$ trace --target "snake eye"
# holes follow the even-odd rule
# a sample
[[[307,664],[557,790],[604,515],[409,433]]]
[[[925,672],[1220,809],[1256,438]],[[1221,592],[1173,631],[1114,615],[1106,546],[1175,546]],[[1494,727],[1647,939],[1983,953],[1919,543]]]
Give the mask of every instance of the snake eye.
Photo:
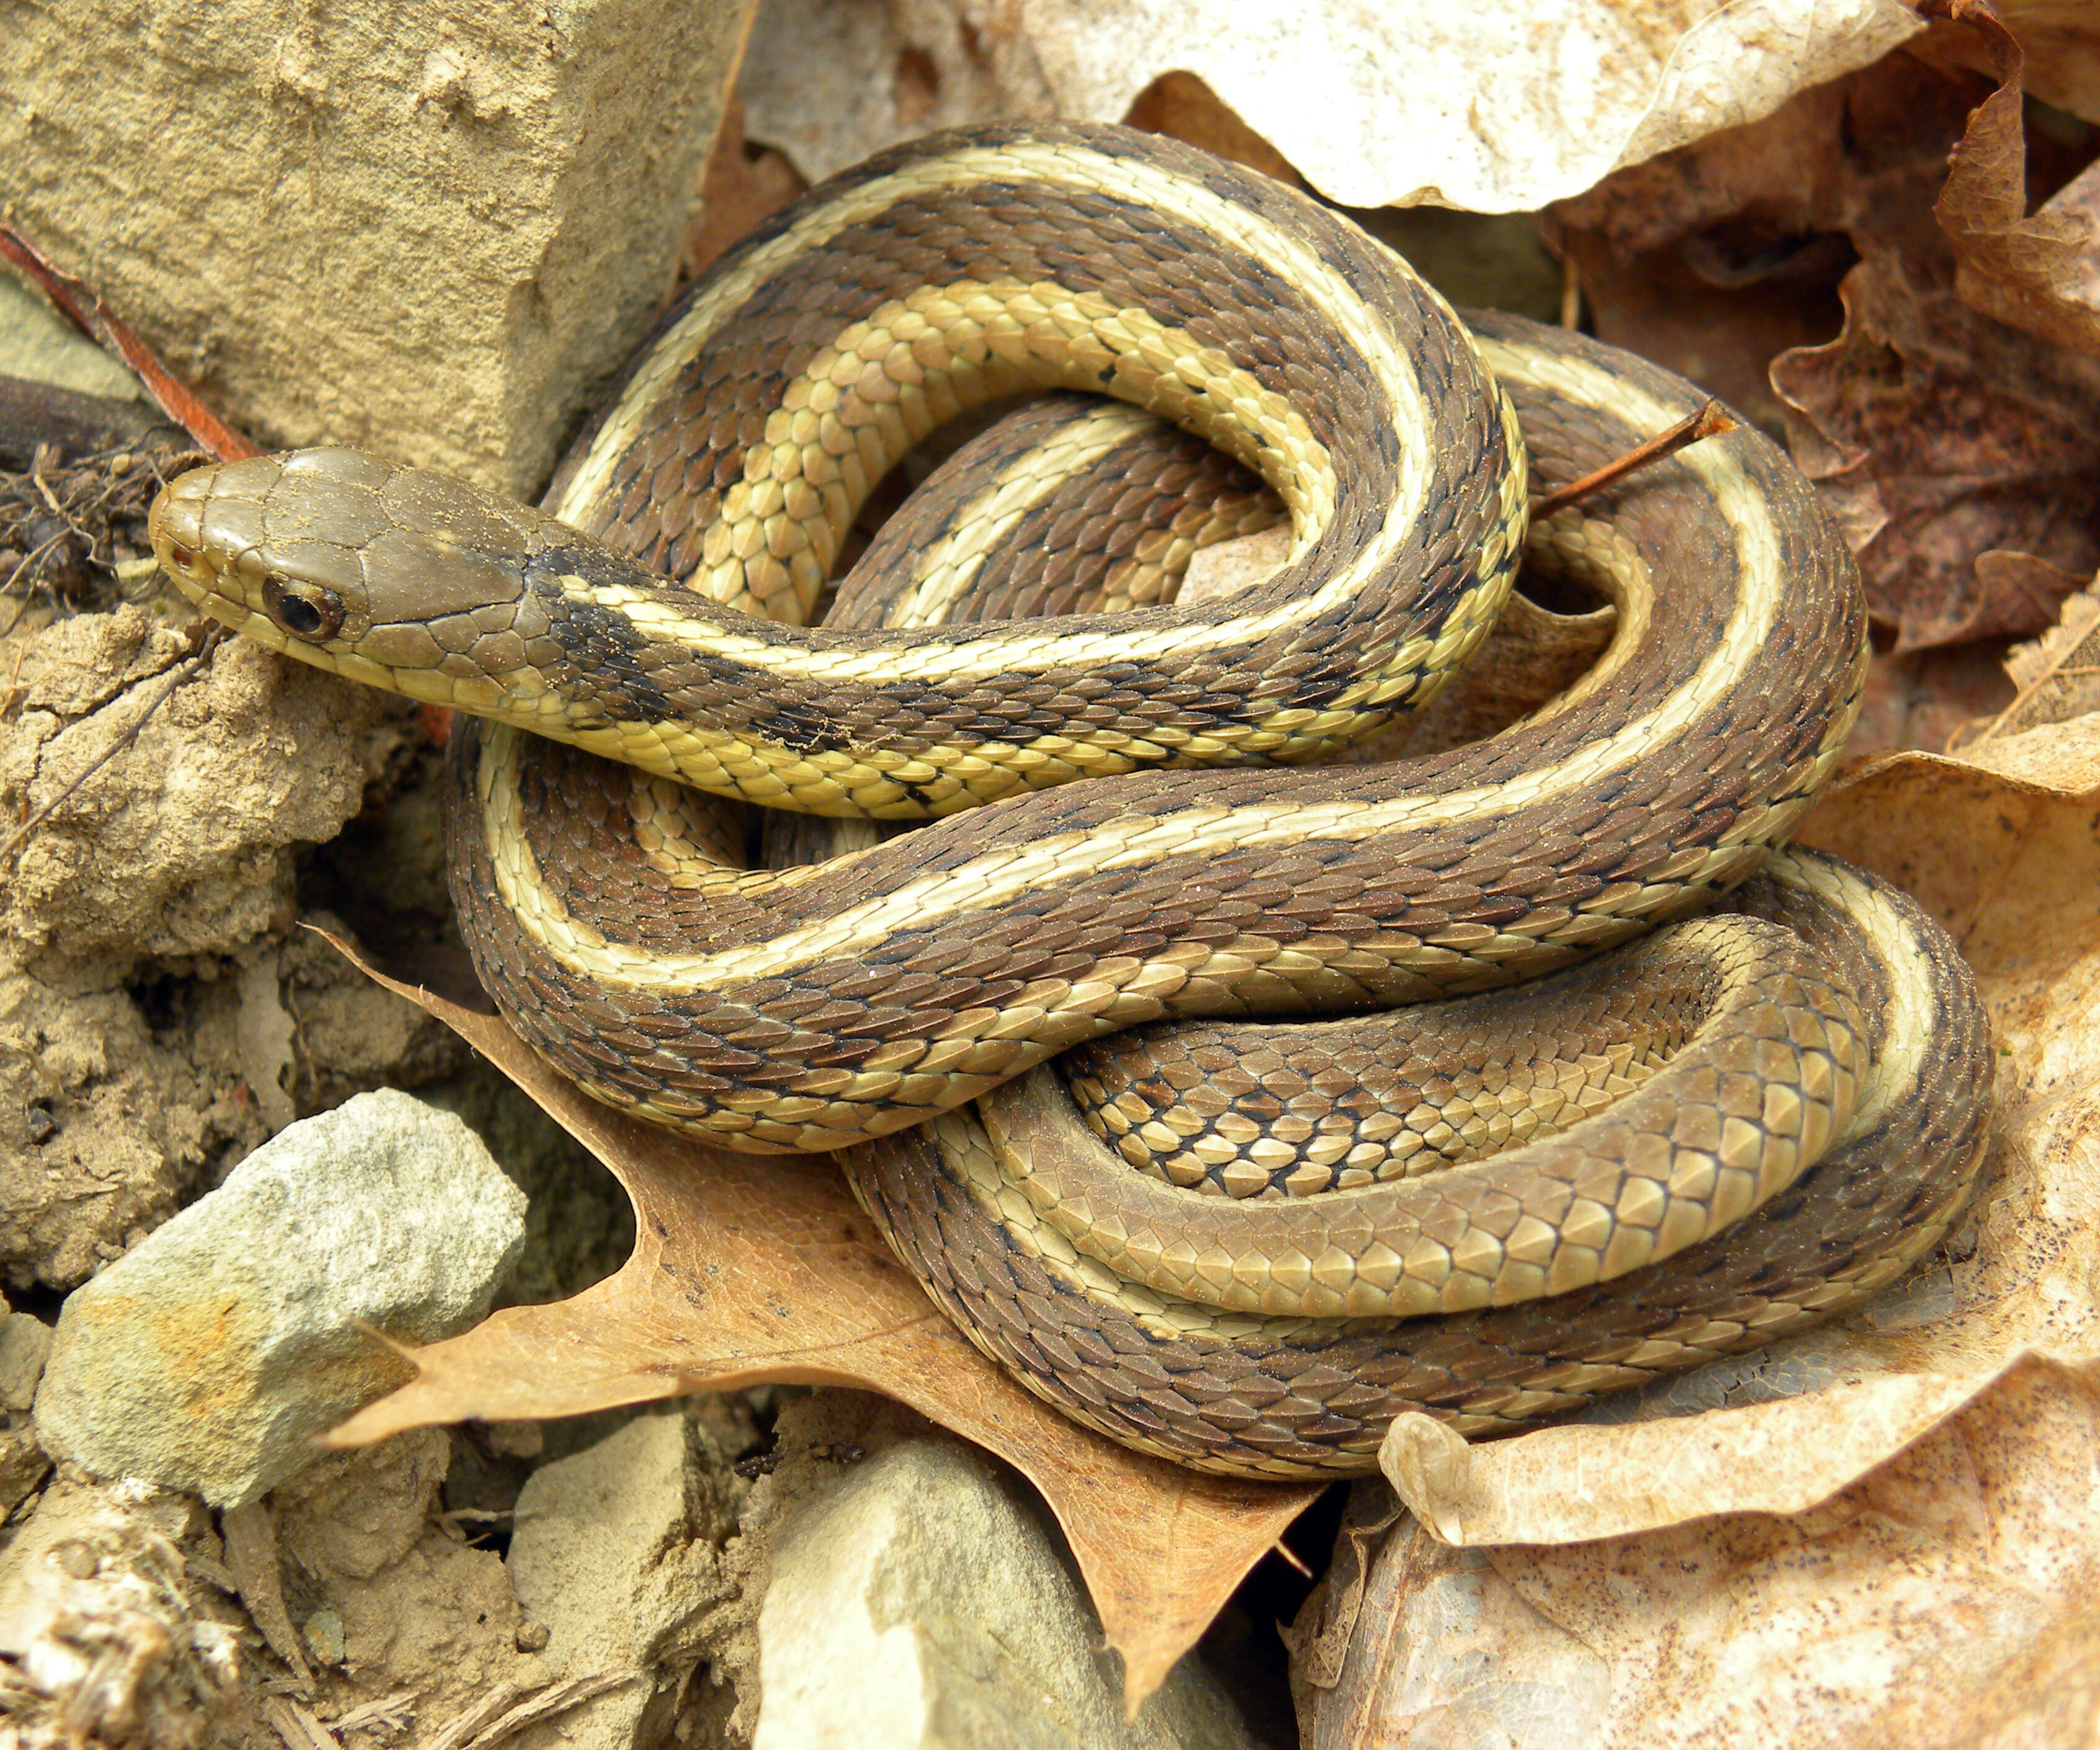
[[[341,627],[344,616],[344,606],[334,593],[318,584],[273,577],[266,581],[263,589],[263,606],[274,623],[288,635],[304,641],[318,642],[331,637]]]

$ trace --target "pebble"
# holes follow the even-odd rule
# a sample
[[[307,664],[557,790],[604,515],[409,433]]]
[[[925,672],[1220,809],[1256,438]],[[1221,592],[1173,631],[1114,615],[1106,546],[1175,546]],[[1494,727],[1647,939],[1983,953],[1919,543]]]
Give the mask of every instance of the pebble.
[[[294,1124],[246,1158],[219,1187],[174,1217],[67,1298],[37,1397],[37,1433],[45,1448],[99,1475],[134,1477],[192,1492],[223,1509],[247,1505],[315,1459],[311,1438],[406,1379],[413,1370],[363,1326],[412,1344],[450,1337],[480,1319],[523,1242],[526,1200],[461,1120],[393,1090],[359,1095],[334,1110]]]
[[[902,1443],[845,1471],[836,1488],[791,1505],[771,1532],[771,1580],[758,1616],[761,1700],[752,1750],[1251,1750],[1256,1742],[1220,1684],[1197,1657],[1184,1658],[1132,1723],[1124,1721],[1119,1671],[1080,1583],[1049,1532],[984,1457],[960,1442],[925,1438]]]

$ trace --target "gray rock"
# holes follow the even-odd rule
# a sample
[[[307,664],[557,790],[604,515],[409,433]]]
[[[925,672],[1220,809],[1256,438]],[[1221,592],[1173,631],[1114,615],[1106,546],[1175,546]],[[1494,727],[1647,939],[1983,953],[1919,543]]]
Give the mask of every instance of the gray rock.
[[[734,1523],[726,1463],[704,1432],[685,1416],[645,1414],[587,1449],[536,1470],[518,1497],[508,1566],[520,1609],[549,1667],[567,1679],[632,1671],[634,1678],[562,1716],[562,1741],[578,1750],[629,1750],[674,1699],[677,1680],[696,1659],[682,1633],[725,1596],[726,1586],[718,1546]]]
[[[771,1580],[758,1616],[761,1699],[752,1750],[853,1745],[856,1750],[1242,1750],[1255,1742],[1214,1677],[1194,1658],[1184,1659],[1132,1724],[1123,1720],[1119,1673],[1080,1584],[1043,1526],[1007,1491],[987,1461],[960,1443],[925,1438],[900,1444],[846,1473],[836,1489],[788,1508],[772,1534]]]
[[[399,1092],[383,1090],[292,1126],[245,1159],[225,1181],[67,1299],[38,1399],[38,1434],[46,1448],[99,1474],[141,1477],[231,1508],[249,1503],[313,1459],[308,1439],[404,1380],[412,1369],[371,1333],[422,1343],[455,1333],[481,1317],[522,1241],[525,1200],[464,1123]]]

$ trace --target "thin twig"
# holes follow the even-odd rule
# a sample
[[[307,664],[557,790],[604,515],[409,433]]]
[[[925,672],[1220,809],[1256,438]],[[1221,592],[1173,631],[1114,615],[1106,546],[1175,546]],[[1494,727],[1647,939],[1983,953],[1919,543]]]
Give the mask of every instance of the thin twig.
[[[341,1750],[340,1740],[307,1708],[297,1701],[278,1696],[266,1697],[261,1710],[288,1750]]]
[[[1738,421],[1714,399],[1709,399],[1700,409],[1665,431],[1645,441],[1592,473],[1533,502],[1529,513],[1534,520],[1546,517],[1613,484],[1639,469],[1672,455],[1706,438],[1724,434],[1737,429]]]
[[[54,798],[24,823],[13,837],[0,848],[0,865],[6,865],[50,816],[76,792],[100,768],[133,742],[152,715],[216,648],[224,628],[215,625],[208,629],[200,649],[165,672],[165,682],[139,714],[124,730]]]
[[[424,1750],[488,1750],[531,1725],[571,1708],[611,1689],[641,1679],[644,1674],[638,1670],[624,1670],[566,1680],[535,1690],[512,1681],[499,1685],[479,1702],[439,1727],[426,1741]]]
[[[156,354],[82,281],[58,270],[24,236],[10,227],[0,225],[0,255],[42,291],[80,332],[117,356],[130,368],[159,407],[218,461],[232,461],[260,454],[258,446],[218,417],[165,368]]]
[[[338,1735],[374,1724],[388,1724],[393,1730],[402,1730],[413,1717],[418,1694],[412,1689],[404,1689],[360,1705],[327,1722],[329,1729]]]

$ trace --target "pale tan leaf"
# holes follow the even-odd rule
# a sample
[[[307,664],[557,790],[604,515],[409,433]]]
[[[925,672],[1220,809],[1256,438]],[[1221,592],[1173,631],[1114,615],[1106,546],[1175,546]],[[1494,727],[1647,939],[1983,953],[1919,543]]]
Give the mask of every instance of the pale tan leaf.
[[[1339,8],[1310,0],[1252,8],[1226,0],[1028,0],[991,11],[949,0],[876,8],[852,0],[775,0],[758,15],[743,77],[749,129],[815,180],[908,134],[993,115],[1159,121],[1153,87],[1167,74],[1207,86],[1232,122],[1205,121],[1201,144],[1251,130],[1320,192],[1352,207],[1434,203],[1480,212],[1527,211],[1587,188],[1614,168],[1767,114],[1798,91],[1867,64],[1919,29],[1918,20],[1896,0],[1740,0],[1661,8],[1628,0],[1586,0],[1544,10],[1526,0],[1489,0],[1461,8],[1428,0]],[[809,43],[840,42],[844,51],[813,64]]]

